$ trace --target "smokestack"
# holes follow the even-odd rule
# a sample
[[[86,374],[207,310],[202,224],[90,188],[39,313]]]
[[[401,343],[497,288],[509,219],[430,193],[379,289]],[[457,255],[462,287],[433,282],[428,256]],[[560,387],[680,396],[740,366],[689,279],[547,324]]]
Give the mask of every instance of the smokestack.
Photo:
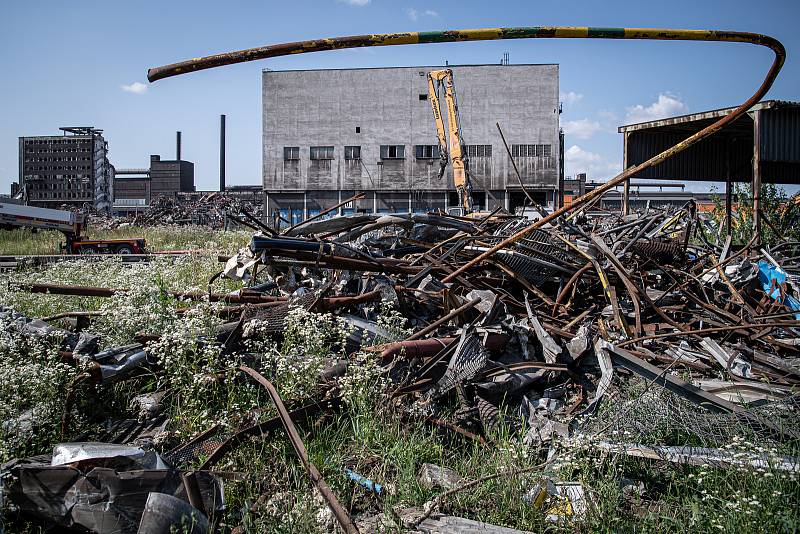
[[[225,178],[225,117],[226,117],[223,113],[220,117],[220,191],[224,192],[226,187]]]
[[[180,161],[181,159],[181,131],[177,131],[176,134],[176,160]]]

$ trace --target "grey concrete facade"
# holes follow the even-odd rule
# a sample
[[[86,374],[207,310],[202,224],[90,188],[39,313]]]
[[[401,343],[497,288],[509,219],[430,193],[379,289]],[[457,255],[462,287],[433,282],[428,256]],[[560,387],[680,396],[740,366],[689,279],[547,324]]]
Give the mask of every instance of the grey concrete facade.
[[[264,71],[262,80],[263,136],[263,183],[267,199],[266,213],[291,211],[293,219],[309,216],[360,190],[368,193],[367,198],[351,208],[378,212],[421,211],[446,207],[456,202],[451,170],[440,181],[437,177],[439,159],[417,146],[436,146],[437,142],[431,106],[427,98],[427,71],[443,68],[453,69],[463,136],[470,153],[470,167],[475,200],[480,209],[519,204],[522,191],[495,124],[500,122],[527,190],[536,192],[540,201],[552,203],[559,176],[559,83],[558,64],[540,65],[490,65],[290,71]],[[401,158],[398,150],[380,147],[403,146]],[[357,156],[350,147],[359,147]]]
[[[19,137],[19,167],[20,187],[24,188],[24,197],[27,204],[40,207],[56,208],[62,204],[80,208],[88,204],[101,211],[109,211],[113,201],[114,169],[108,159],[108,144],[102,135],[102,131],[91,127],[62,127],[63,135]]]

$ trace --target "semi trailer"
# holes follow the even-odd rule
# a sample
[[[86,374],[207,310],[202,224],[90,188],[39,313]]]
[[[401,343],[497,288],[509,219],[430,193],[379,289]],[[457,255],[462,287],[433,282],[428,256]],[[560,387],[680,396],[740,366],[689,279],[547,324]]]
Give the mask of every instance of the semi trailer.
[[[81,234],[86,228],[86,215],[69,211],[6,203],[0,203],[0,229],[27,228],[37,230],[47,230],[60,231],[65,237],[65,243],[60,244],[60,252],[67,254],[97,254],[101,253],[124,254],[140,254],[145,253],[146,242],[144,238],[96,239],[87,238]]]

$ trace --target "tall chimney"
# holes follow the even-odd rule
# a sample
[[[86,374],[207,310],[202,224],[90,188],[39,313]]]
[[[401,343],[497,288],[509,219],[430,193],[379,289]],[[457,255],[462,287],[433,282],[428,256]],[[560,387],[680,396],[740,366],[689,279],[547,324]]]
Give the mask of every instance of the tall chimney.
[[[224,192],[226,187],[225,178],[225,117],[226,117],[223,113],[220,117],[220,191]]]
[[[177,131],[176,134],[176,160],[180,161],[181,159],[181,131]]]

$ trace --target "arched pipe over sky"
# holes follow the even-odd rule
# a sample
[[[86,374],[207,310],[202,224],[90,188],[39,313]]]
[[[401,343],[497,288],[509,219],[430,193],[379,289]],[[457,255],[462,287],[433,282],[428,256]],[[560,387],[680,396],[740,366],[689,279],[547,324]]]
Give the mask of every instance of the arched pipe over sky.
[[[556,27],[541,26],[537,27],[496,28],[361,35],[319,39],[271,45],[192,59],[148,70],[148,80],[152,82],[176,75],[243,62],[290,55],[361,47],[407,45],[467,41],[550,38],[699,41],[706,42],[736,42],[765,46],[774,52],[775,58],[761,85],[753,95],[727,115],[675,145],[638,165],[627,169],[601,186],[583,195],[492,247],[461,267],[443,280],[447,282],[545,224],[594,199],[624,182],[636,173],[658,164],[718,131],[744,114],[768,92],[785,62],[786,54],[785,48],[777,39],[761,34],[731,31],[630,28]]]

